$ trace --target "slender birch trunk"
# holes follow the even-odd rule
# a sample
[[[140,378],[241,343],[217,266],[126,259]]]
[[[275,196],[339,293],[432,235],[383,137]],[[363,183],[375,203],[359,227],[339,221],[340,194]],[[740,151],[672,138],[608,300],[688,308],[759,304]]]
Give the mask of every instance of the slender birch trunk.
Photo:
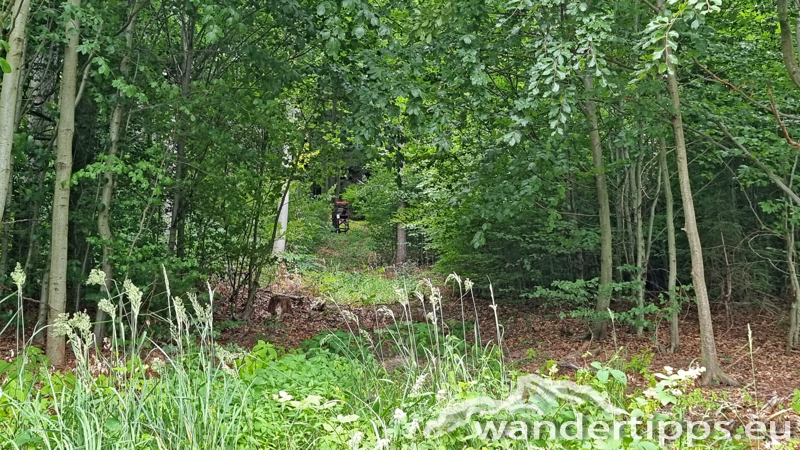
[[[272,255],[275,256],[279,255],[285,252],[286,244],[286,234],[288,227],[289,196],[290,194],[290,181],[287,181],[284,195],[281,199],[279,207],[278,227],[277,236],[273,244]]]

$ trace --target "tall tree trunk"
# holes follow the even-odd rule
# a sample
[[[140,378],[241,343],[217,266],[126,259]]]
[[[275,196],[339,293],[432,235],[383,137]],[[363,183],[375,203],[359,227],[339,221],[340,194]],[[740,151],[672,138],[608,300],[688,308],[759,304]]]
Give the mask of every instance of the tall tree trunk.
[[[402,223],[398,222],[397,227],[397,247],[396,251],[397,255],[396,262],[398,264],[404,264],[407,260],[407,236],[406,229]],[[398,208],[398,216],[401,216],[404,208],[405,208],[405,204],[401,202]]]
[[[103,183],[101,197],[101,209],[98,214],[98,233],[102,243],[102,261],[101,266],[105,276],[104,290],[106,294],[110,293],[113,278],[114,266],[111,259],[113,235],[110,225],[110,216],[115,178],[112,169],[118,152],[124,108],[122,100],[123,93],[118,90],[114,109],[112,113],[109,129],[110,146],[108,150],[106,163],[107,169],[103,175]],[[130,64],[130,56],[133,40],[133,32],[136,20],[136,9],[132,15],[125,30],[126,52],[120,63],[120,75],[124,78],[128,76]],[[106,313],[98,308],[96,313],[94,333],[96,342],[100,343],[104,336]]]
[[[168,248],[171,254],[175,254],[180,257],[183,253],[182,243],[183,227],[186,205],[184,179],[184,173],[186,142],[186,131],[182,126],[180,116],[176,125],[178,134],[176,144],[176,164],[174,177],[176,184],[172,200],[172,212],[169,231]],[[185,19],[181,29],[183,59],[182,63],[181,96],[182,101],[186,102],[191,94],[191,84],[193,73],[193,65],[195,28],[194,15],[191,10]]]
[[[789,23],[788,14],[788,7],[787,0],[777,0],[777,10],[778,20],[780,27],[781,47],[781,51],[785,66],[790,77],[796,86],[800,87],[800,66],[795,55],[795,48],[792,41],[792,29]]]
[[[644,155],[643,151],[638,158],[634,169],[635,171],[633,183],[635,189],[634,196],[634,219],[636,223],[635,239],[636,245],[636,265],[639,270],[637,275],[637,279],[640,283],[637,292],[637,307],[641,310],[637,315],[637,321],[636,332],[637,336],[642,336],[645,317],[643,311],[645,303],[645,280],[648,262],[645,258],[646,247],[645,243],[643,225],[643,188]]]
[[[584,76],[583,81],[585,90],[588,97],[582,108],[590,127],[589,137],[593,160],[593,167],[596,173],[595,177],[599,210],[601,250],[600,255],[600,283],[598,296],[596,304],[596,314],[605,315],[609,307],[612,290],[611,285],[613,278],[612,235],[609,200],[604,160],[598,125],[598,120],[595,102],[591,98],[594,88],[594,81],[592,76]],[[607,324],[605,320],[596,319],[592,328],[593,337],[597,339],[604,339],[607,332]]]
[[[283,197],[281,198],[279,206],[279,215],[277,223],[278,228],[277,235],[274,241],[272,251],[272,255],[275,256],[279,255],[285,252],[286,244],[286,234],[288,227],[289,198],[290,192],[290,185],[291,181],[287,181]]]
[[[50,270],[48,261],[46,270],[42,273],[42,283],[40,297],[40,301],[38,309],[37,321],[34,330],[34,335],[33,340],[35,344],[42,345],[45,341],[45,327],[48,321],[49,301],[48,297],[49,293],[49,278]]]
[[[787,262],[794,301],[790,310],[790,325],[787,340],[786,353],[788,354],[800,344],[800,281],[798,281],[798,276],[795,263],[796,257],[796,251],[794,233],[794,226],[790,221],[789,229],[786,234],[787,254]]]
[[[697,302],[700,330],[702,357],[702,363],[706,370],[703,374],[702,382],[707,385],[716,380],[723,384],[735,386],[739,384],[736,380],[724,373],[719,363],[716,350],[716,346],[708,295],[704,273],[703,251],[696,219],[688,165],[687,151],[682,120],[680,95],[677,77],[677,68],[669,62],[670,52],[667,48],[666,55],[668,69],[667,78],[667,89],[671,100],[672,112],[671,120],[676,148],[677,169],[685,220],[685,230],[689,244],[692,267],[692,279]]]
[[[675,238],[674,215],[674,202],[671,185],[669,170],[667,162],[667,149],[665,140],[662,136],[659,140],[659,162],[664,193],[665,193],[667,241],[668,251],[668,276],[667,293],[671,310],[670,319],[670,352],[675,353],[679,348],[680,343],[679,334],[679,307],[676,290],[677,272],[677,256]]]
[[[11,72],[3,75],[2,88],[0,95],[0,222],[3,219],[10,187],[12,159],[11,154],[14,135],[16,131],[16,117],[18,109],[18,93],[24,57],[26,42],[26,30],[27,18],[30,7],[30,0],[16,0],[12,8],[12,27],[8,40],[9,49],[6,59],[11,68]]]
[[[72,171],[72,148],[74,131],[78,57],[77,50],[79,42],[79,20],[74,17],[67,22],[66,29],[67,43],[65,47],[59,99],[59,118],[57,134],[56,174],[52,214],[52,224],[50,258],[49,303],[47,342],[46,352],[51,364],[57,367],[63,365],[65,354],[65,338],[57,333],[54,324],[59,315],[65,312],[67,289],[68,234],[70,183]],[[80,0],[68,0],[74,8],[80,8]]]

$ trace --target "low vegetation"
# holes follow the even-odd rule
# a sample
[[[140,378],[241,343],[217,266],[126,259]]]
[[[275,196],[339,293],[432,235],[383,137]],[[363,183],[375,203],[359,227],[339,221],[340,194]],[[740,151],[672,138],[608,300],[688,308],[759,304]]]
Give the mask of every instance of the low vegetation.
[[[126,281],[120,294],[100,301],[113,323],[113,334],[95,351],[88,317],[81,313],[63,317],[55,327],[67,337],[75,357],[74,371],[53,371],[38,348],[20,343],[20,352],[0,365],[3,389],[0,399],[0,443],[8,449],[346,449],[531,448],[608,448],[657,449],[660,437],[607,441],[585,437],[570,439],[572,428],[561,429],[555,439],[546,433],[523,440],[513,439],[522,424],[545,421],[561,425],[576,420],[609,421],[609,410],[622,410],[656,422],[692,420],[701,412],[710,413],[721,404],[693,386],[702,369],[681,370],[648,368],[649,359],[636,360],[637,368],[650,381],[646,389],[629,386],[625,360],[596,361],[574,373],[562,373],[556,361],[548,361],[541,369],[540,379],[555,383],[571,380],[598,393],[575,402],[577,391],[555,396],[545,391],[530,391],[526,397],[514,397],[515,390],[526,383],[526,375],[509,368],[498,345],[475,345],[476,323],[443,320],[441,291],[429,283],[425,292],[398,292],[394,302],[397,312],[385,306],[378,309],[384,326],[372,329],[362,328],[357,317],[342,309],[349,332],[329,332],[311,339],[298,350],[287,351],[262,341],[249,351],[215,344],[211,302],[205,304],[193,294],[183,298],[169,296],[168,335],[156,340],[142,329],[141,290]],[[493,408],[463,424],[446,429],[448,412],[465,413],[460,407],[482,397],[519,403]],[[748,419],[736,418],[701,443],[721,448],[750,448],[752,440],[713,440],[744,429]],[[419,299],[429,312],[427,321],[412,323],[410,297]],[[472,303],[470,281],[453,278],[464,302]],[[786,435],[771,448],[792,448],[799,443]],[[677,447],[692,446],[692,438],[684,436],[671,443]],[[103,274],[95,271],[89,281],[102,286]],[[800,411],[800,391],[788,407]],[[517,432],[502,431],[510,421],[515,421]],[[16,294],[3,301],[22,301]],[[501,424],[497,433],[490,427]]]

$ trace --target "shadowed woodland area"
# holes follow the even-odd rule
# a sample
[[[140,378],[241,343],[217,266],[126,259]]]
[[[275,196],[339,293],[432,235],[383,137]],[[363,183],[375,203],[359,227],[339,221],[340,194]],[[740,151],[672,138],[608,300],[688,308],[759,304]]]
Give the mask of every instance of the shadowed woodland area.
[[[434,434],[429,426],[466,401],[485,397],[536,406],[537,412],[500,409],[484,416],[522,423],[609,418],[600,403],[655,422],[722,421],[701,447],[797,448],[800,428],[800,286],[796,240],[800,203],[800,3],[783,0],[496,0],[367,2],[360,0],[3,0],[0,21],[0,289],[0,449],[467,448],[696,448],[691,436],[605,439],[556,437],[518,440],[465,425]],[[533,373],[546,383],[596,391],[588,403],[528,394],[511,395]],[[783,435],[744,436],[747,425],[777,420]]]

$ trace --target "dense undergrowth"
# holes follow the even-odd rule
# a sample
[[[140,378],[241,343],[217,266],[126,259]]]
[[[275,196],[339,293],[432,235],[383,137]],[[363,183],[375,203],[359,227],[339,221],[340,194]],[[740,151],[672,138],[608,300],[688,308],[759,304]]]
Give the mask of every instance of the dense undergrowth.
[[[329,333],[308,341],[301,350],[286,351],[263,341],[248,351],[215,346],[212,307],[191,294],[183,298],[168,296],[170,308],[161,319],[170,326],[169,339],[153,340],[140,324],[147,319],[140,315],[141,290],[127,281],[119,293],[100,302],[113,321],[110,333],[96,353],[88,317],[81,313],[62,318],[55,327],[68,338],[76,359],[74,371],[53,371],[39,350],[20,341],[20,353],[0,365],[0,449],[477,449],[500,448],[626,448],[652,450],[659,447],[659,437],[636,439],[629,435],[615,441],[582,437],[572,440],[569,426],[552,435],[517,439],[522,422],[550,421],[559,427],[572,421],[611,421],[611,411],[623,411],[629,416],[681,421],[689,418],[688,412],[718,407],[692,387],[699,369],[650,375],[651,387],[643,392],[631,388],[618,358],[577,371],[572,386],[553,360],[547,363],[532,385],[530,376],[510,370],[498,345],[469,345],[477,340],[478,327],[472,321],[443,321],[439,289],[427,283],[425,294],[398,292],[402,311],[398,316],[388,308],[378,308],[386,327],[368,330],[359,326],[358,318],[342,310],[352,333]],[[742,449],[749,443],[711,439],[725,434],[720,431],[698,445]],[[411,323],[409,296],[428,311],[426,323]],[[453,277],[465,309],[471,309],[470,282]],[[493,430],[486,426],[487,420],[514,421],[517,431]],[[679,448],[693,443],[684,436],[672,443]],[[23,327],[22,308],[17,308],[16,327]],[[547,386],[569,386],[570,392],[543,389]],[[468,422],[470,408],[483,427]],[[96,272],[90,279],[102,285],[103,275]],[[22,301],[16,294],[4,302]],[[533,390],[519,391],[524,384]]]

